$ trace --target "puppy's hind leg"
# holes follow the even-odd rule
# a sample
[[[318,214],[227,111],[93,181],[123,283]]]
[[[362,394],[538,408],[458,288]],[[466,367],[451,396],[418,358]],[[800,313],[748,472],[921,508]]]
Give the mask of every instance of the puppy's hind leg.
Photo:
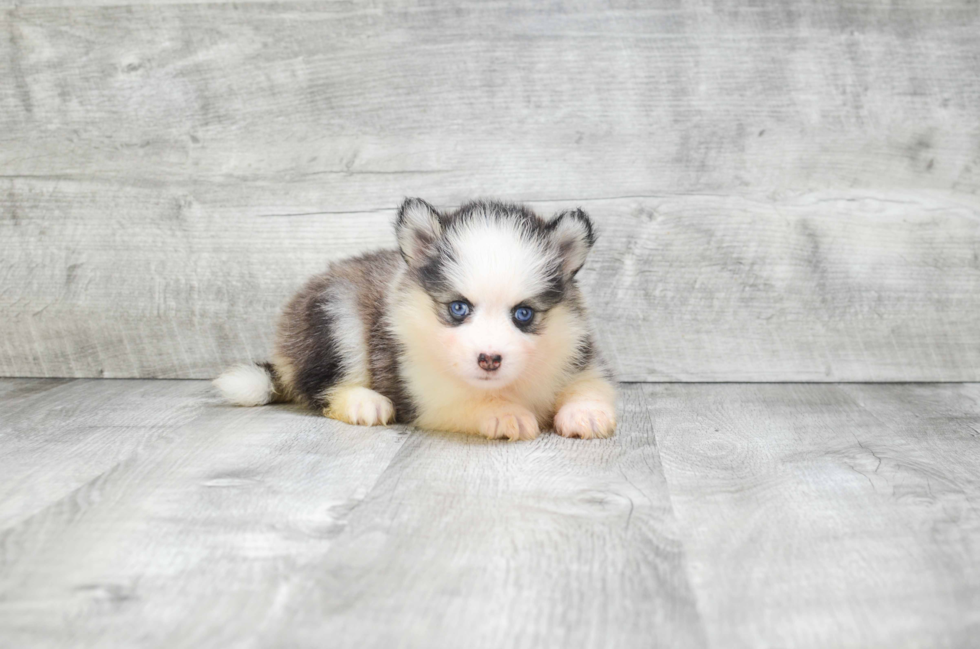
[[[293,311],[298,324],[295,328],[301,349],[298,355],[296,378],[300,392],[311,405],[321,409],[325,416],[351,424],[370,426],[387,424],[395,418],[395,411],[391,400],[366,386],[370,385],[370,372],[368,362],[368,338],[371,327],[359,302],[359,289],[367,280],[350,269],[340,268],[311,289],[306,302],[301,301]]]
[[[326,416],[349,424],[366,426],[385,425],[394,420],[395,412],[394,407],[390,399],[375,391],[359,385],[340,385],[331,389],[324,396],[327,403],[322,412]]]

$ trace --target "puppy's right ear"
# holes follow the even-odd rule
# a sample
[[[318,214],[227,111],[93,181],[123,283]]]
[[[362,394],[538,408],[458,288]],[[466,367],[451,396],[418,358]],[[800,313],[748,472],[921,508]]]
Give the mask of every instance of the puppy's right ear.
[[[421,267],[436,254],[438,241],[442,233],[441,215],[428,203],[418,198],[406,198],[399,209],[395,227],[397,239],[400,251],[407,264],[411,267]]]
[[[591,220],[583,210],[578,209],[557,214],[546,227],[557,244],[562,264],[563,275],[566,280],[571,279],[580,270],[596,240],[595,230]]]

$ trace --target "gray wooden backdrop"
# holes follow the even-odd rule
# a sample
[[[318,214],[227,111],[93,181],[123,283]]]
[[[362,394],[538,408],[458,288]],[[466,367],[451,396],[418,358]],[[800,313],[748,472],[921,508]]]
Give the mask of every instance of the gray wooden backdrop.
[[[608,353],[624,381],[980,380],[980,6],[972,2],[726,2],[600,3],[359,2],[203,3],[0,0],[0,376],[210,377],[232,362],[266,357],[277,309],[306,276],[343,256],[393,244],[389,223],[402,196],[417,195],[446,207],[480,195],[528,202],[545,211],[580,205],[596,218],[603,236],[583,276]]]

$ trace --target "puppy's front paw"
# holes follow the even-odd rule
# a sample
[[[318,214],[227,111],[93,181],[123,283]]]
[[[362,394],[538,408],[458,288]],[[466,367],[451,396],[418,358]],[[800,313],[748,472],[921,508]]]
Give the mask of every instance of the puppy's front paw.
[[[368,426],[385,425],[394,419],[395,414],[393,405],[390,399],[375,391],[364,387],[356,386],[337,389],[329,398],[330,405],[324,409],[324,415],[350,424]]]
[[[489,439],[529,440],[536,438],[539,433],[539,428],[534,414],[524,408],[516,406],[505,406],[487,415],[482,421],[480,427],[480,433]]]
[[[586,439],[595,438],[606,438],[612,435],[616,426],[616,416],[614,406],[608,403],[597,401],[570,401],[562,406],[556,415],[554,421],[554,428],[557,433],[565,437]]]

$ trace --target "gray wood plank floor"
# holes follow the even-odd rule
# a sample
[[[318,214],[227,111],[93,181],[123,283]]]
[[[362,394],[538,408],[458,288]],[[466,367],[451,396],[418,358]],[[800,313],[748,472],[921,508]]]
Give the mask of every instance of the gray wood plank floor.
[[[218,404],[205,382],[0,379],[0,647],[830,647],[966,647],[980,634],[980,385],[661,384],[623,386],[621,429],[613,439],[585,442],[545,435],[533,442],[507,444],[396,427],[367,429],[346,426],[288,406],[238,410]]]

